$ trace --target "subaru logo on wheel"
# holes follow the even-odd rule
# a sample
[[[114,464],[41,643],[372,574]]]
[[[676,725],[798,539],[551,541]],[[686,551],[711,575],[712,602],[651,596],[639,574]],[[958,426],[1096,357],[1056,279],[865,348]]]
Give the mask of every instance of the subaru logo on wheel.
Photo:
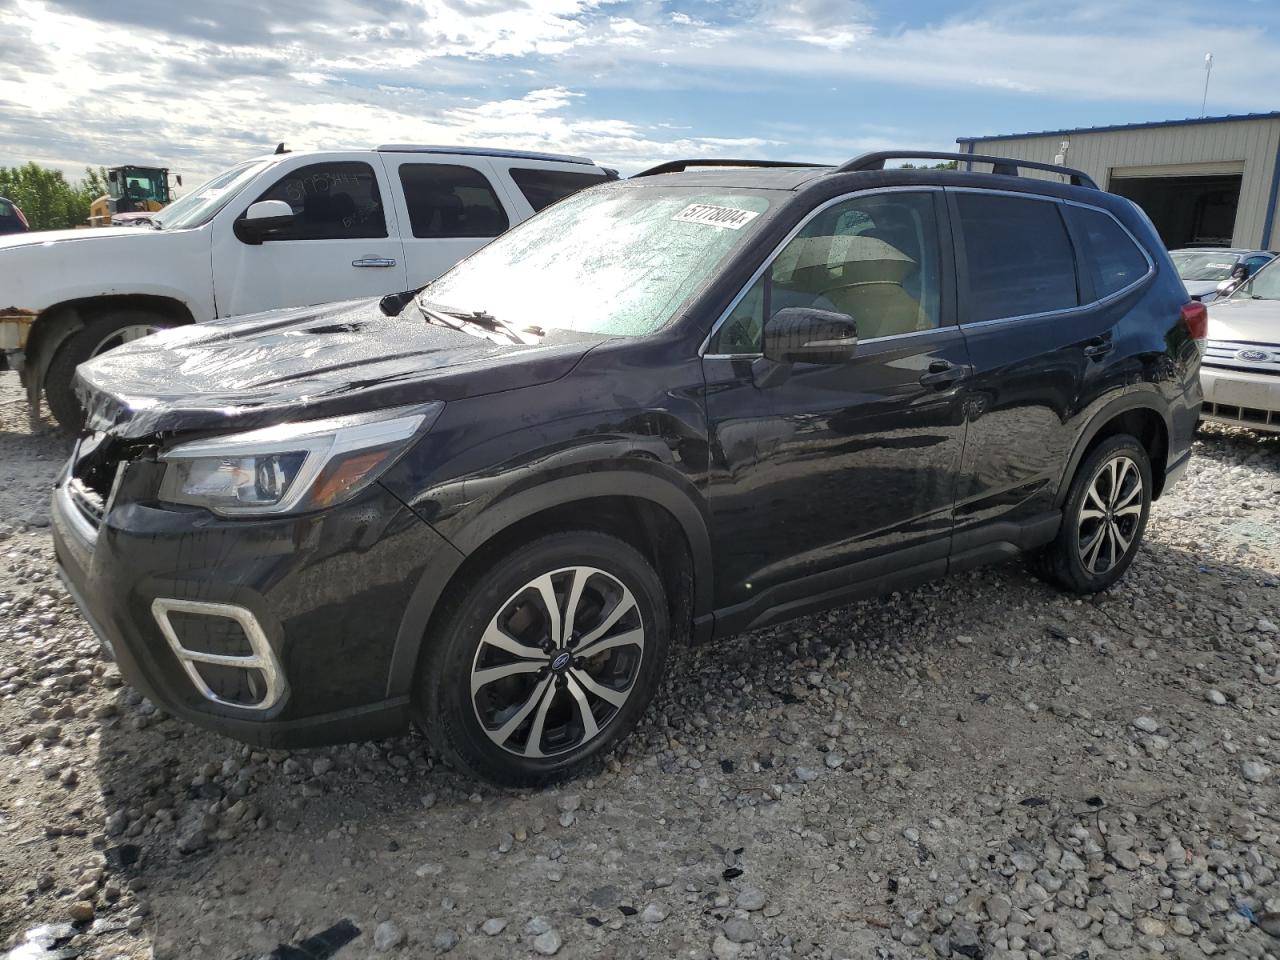
[[[567,652],[563,652],[554,658],[551,665],[553,670],[559,672],[567,668],[571,660],[571,654]]]
[[[1269,358],[1269,354],[1265,351],[1253,349],[1245,349],[1237,352],[1236,357],[1241,360],[1252,362],[1266,362]]]

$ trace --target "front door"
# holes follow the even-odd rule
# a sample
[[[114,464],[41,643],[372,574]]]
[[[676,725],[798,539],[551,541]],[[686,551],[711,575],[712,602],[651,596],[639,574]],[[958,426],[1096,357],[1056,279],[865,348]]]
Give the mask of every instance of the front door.
[[[377,296],[404,291],[408,285],[390,187],[380,166],[367,163],[367,154],[354,154],[362,159],[328,159],[307,164],[297,161],[277,167],[276,180],[265,192],[237,199],[236,217],[220,216],[213,238],[214,291],[218,316],[232,316],[278,308]],[[295,222],[271,232],[261,243],[245,243],[234,234],[232,221],[257,200],[281,200],[292,206]]]
[[[734,629],[761,621],[817,595],[839,593],[854,580],[873,580],[918,567],[925,576],[945,572],[957,472],[964,440],[961,390],[968,362],[964,340],[953,319],[950,243],[941,191],[921,190],[869,192],[821,208],[764,269],[713,334],[703,363],[712,453],[710,495],[717,566],[716,605]],[[807,306],[850,314],[857,324],[859,341],[854,359],[839,365],[795,364],[785,379],[756,383],[763,324],[780,309]]]

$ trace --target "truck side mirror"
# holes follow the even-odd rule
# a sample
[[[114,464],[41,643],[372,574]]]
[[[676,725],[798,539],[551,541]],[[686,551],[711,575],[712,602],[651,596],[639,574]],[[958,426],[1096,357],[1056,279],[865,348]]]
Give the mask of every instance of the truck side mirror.
[[[788,307],[779,311],[765,323],[763,353],[766,358],[778,363],[802,362],[820,364],[841,364],[854,357],[858,340],[855,320],[846,314],[806,307]]]
[[[233,231],[238,239],[247,244],[255,245],[260,244],[271,233],[293,223],[296,217],[289,204],[280,200],[263,200],[252,203],[235,223]]]

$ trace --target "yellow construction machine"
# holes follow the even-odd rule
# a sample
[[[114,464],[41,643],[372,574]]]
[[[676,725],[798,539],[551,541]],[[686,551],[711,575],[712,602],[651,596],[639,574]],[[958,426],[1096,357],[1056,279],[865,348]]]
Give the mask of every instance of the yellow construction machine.
[[[163,208],[172,200],[168,168],[126,165],[110,168],[107,172],[108,193],[93,200],[90,208],[89,225],[98,227],[140,224],[149,222],[149,215]],[[180,187],[182,181],[179,175],[175,180]]]

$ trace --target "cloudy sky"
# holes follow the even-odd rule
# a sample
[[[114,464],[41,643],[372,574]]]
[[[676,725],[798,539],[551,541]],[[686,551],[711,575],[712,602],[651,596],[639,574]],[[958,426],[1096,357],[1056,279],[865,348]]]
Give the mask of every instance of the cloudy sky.
[[[298,149],[370,145],[385,141],[499,145],[581,153],[629,172],[665,158],[702,155],[838,161],[867,148],[894,146],[946,149],[960,136],[1199,115],[1206,50],[1216,54],[1207,110],[1214,114],[1280,109],[1280,2],[1257,0],[1215,5],[1167,0],[740,0],[41,0],[0,0],[0,166],[35,160],[77,175],[85,166],[154,161],[185,175],[188,187],[232,162],[269,150],[280,140]]]

